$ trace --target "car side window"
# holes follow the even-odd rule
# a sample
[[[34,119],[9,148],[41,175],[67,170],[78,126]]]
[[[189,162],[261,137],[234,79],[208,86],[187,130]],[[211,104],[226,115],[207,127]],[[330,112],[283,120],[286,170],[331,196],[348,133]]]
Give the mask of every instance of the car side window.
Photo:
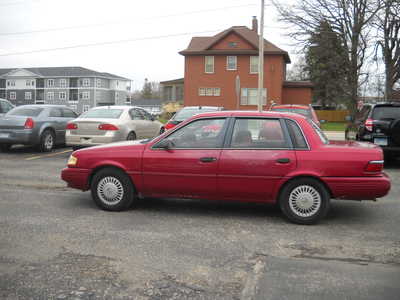
[[[12,109],[14,107],[8,103],[4,101],[0,101],[0,112],[2,113],[6,113]]]
[[[221,148],[223,141],[225,118],[218,119],[208,119],[196,120],[181,128],[171,134],[166,138],[173,142],[172,143],[174,149],[185,148]]]
[[[146,111],[144,110],[140,110],[140,111],[146,120],[152,120],[152,116]]]
[[[289,132],[291,138],[295,149],[308,149],[307,143],[300,128],[299,127],[293,120],[286,120],[286,122]]]
[[[280,121],[276,119],[248,118],[239,118],[235,120],[233,132],[230,145],[230,148],[235,148],[239,149],[248,148],[288,148],[289,144],[285,137]]]
[[[130,116],[132,120],[144,120],[144,117],[140,111],[136,109],[131,109],[129,112]]]
[[[49,117],[62,117],[62,114],[61,109],[57,108],[53,108],[50,110]]]
[[[63,117],[68,118],[76,118],[77,116],[77,114],[73,111],[69,109],[64,108],[62,109],[63,115]]]

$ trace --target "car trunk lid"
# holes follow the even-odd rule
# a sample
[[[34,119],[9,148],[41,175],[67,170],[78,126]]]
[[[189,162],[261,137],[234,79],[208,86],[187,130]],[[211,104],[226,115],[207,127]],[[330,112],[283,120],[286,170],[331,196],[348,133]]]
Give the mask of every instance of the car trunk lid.
[[[0,130],[3,129],[8,129],[10,130],[15,129],[24,129],[25,127],[26,120],[29,118],[25,116],[6,116],[2,118],[0,118]]]
[[[80,120],[76,120],[70,123],[73,123],[77,125],[77,129],[69,131],[74,135],[83,135],[96,136],[100,136],[105,135],[107,131],[105,130],[100,130],[99,127],[102,124],[112,124],[117,125],[115,121],[117,120],[113,119],[94,119],[86,120],[82,119]]]

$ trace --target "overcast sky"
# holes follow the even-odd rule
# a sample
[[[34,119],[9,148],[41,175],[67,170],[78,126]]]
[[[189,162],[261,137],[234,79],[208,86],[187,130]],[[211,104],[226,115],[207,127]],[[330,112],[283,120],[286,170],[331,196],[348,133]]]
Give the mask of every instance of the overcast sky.
[[[177,53],[186,48],[192,36],[210,36],[232,26],[251,26],[252,16],[260,16],[260,0],[204,0],[200,1],[180,0],[156,1],[117,0],[0,0],[0,68],[7,68],[71,66],[80,66],[102,72],[107,72],[133,79],[133,89],[141,89],[145,77],[154,82],[184,77],[184,57]],[[295,57],[290,39],[285,36],[284,24],[278,23],[276,13],[272,7],[266,5],[264,37],[279,47],[289,52],[293,61]],[[69,48],[56,51],[40,51],[55,48]],[[86,46],[89,44],[101,44],[94,46]],[[120,43],[108,43],[118,41]]]

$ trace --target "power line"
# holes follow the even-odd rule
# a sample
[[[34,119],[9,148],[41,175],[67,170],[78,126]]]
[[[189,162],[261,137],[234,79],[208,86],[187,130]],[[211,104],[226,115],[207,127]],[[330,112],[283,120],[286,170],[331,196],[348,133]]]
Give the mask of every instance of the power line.
[[[111,25],[128,24],[133,24],[129,22],[123,22],[119,21],[117,22],[111,22],[97,23],[82,25],[71,26],[54,28],[40,29],[36,30],[26,31],[0,33],[0,36],[25,35],[30,34],[43,33],[61,31],[77,29],[88,28]],[[223,7],[212,9],[200,10],[166,15],[162,15],[148,18],[140,19],[139,22],[149,20],[159,19],[164,18],[168,18],[180,16],[190,15],[217,11],[229,9],[248,7],[252,6],[256,6],[256,4],[248,4],[244,5],[240,5]]]
[[[193,35],[209,33],[218,32],[218,30],[210,30],[208,31],[194,32],[190,32],[174,34],[148,37],[136,38],[112,41],[108,41],[93,43],[73,45],[69,46],[52,48],[40,49],[27,51],[15,52],[0,54],[0,58],[1,57],[30,54],[46,52],[58,51],[65,50],[80,48],[109,45],[116,44],[132,42],[139,41],[157,39],[167,38],[172,37],[176,37],[189,35]]]

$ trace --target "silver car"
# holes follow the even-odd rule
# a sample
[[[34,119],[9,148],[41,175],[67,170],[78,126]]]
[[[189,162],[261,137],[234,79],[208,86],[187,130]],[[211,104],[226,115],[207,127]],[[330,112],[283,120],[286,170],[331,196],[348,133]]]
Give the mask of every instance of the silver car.
[[[92,109],[84,113],[76,119],[67,124],[66,133],[66,144],[76,149],[81,147],[97,145],[126,140],[131,140],[149,138],[155,137],[164,131],[163,124],[156,120],[146,111],[138,107],[128,106],[100,106]]]
[[[65,106],[57,105],[25,105],[12,108],[4,117],[0,118],[0,149],[3,151],[8,151],[12,145],[18,144],[33,145],[37,146],[40,151],[47,152],[52,150],[56,144],[65,144],[65,128],[68,121],[75,119],[78,115],[73,111]]]
[[[4,116],[7,112],[14,108],[15,106],[11,104],[8,100],[0,98],[0,117]]]

